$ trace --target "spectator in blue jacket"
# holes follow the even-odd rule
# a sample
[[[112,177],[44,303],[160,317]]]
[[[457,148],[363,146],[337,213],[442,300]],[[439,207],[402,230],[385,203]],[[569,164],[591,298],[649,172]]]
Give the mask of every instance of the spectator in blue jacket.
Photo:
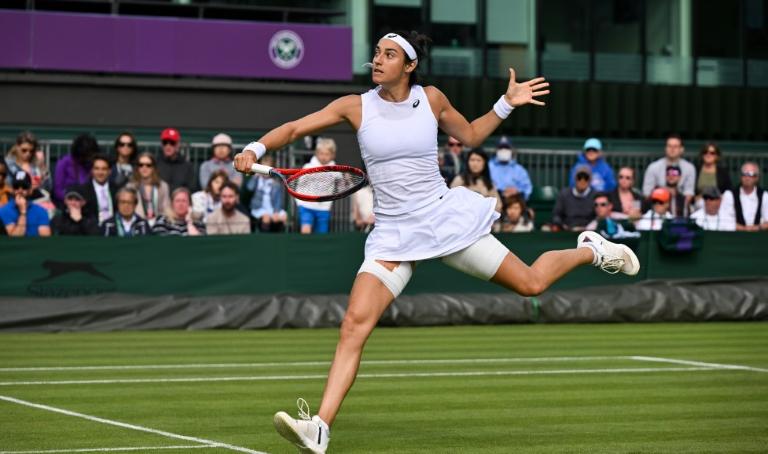
[[[617,185],[613,170],[610,165],[606,162],[602,154],[602,144],[600,140],[596,138],[590,138],[584,143],[583,150],[570,172],[569,183],[571,187],[575,186],[575,179],[576,169],[581,166],[586,165],[590,166],[592,173],[592,178],[590,182],[591,188],[597,192],[610,192],[614,190]]]
[[[516,154],[509,140],[506,136],[502,136],[498,143],[495,157],[488,164],[492,182],[499,192],[502,199],[518,194],[522,194],[525,200],[528,200],[532,192],[533,187],[528,172],[523,166],[516,162]]]
[[[269,176],[253,175],[245,184],[245,191],[249,192],[253,195],[250,200],[250,214],[254,231],[267,232],[280,232],[284,231],[287,220],[287,214],[283,207],[283,197],[284,191],[282,185],[277,181]],[[261,160],[262,165],[274,166],[275,163],[273,155],[267,154]]]

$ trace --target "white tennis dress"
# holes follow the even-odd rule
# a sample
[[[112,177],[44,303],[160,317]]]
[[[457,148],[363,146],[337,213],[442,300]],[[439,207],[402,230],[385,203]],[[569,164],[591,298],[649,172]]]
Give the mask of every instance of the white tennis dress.
[[[492,223],[501,216],[495,210],[496,199],[484,197],[463,187],[448,189],[438,169],[437,123],[423,87],[413,84],[407,100],[400,102],[388,102],[379,97],[380,86],[362,94],[362,120],[357,135],[362,155],[374,193],[375,227],[366,240],[365,259],[393,261],[415,261],[441,257],[466,248],[491,231]]]

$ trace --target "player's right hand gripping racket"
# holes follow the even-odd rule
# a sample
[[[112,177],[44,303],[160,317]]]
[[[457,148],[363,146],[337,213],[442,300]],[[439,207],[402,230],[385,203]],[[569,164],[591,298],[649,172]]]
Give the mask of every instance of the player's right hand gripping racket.
[[[341,199],[355,192],[365,185],[367,178],[365,172],[358,168],[342,165],[333,165],[299,169],[287,169],[275,168],[259,164],[252,164],[251,172],[280,178],[290,195],[301,200],[319,202]]]

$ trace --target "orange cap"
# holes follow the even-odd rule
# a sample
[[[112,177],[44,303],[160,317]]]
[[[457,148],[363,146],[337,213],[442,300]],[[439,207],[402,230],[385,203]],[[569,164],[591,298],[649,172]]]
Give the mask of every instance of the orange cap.
[[[649,198],[653,201],[659,201],[664,203],[669,202],[670,198],[670,192],[665,188],[660,187],[653,190]]]

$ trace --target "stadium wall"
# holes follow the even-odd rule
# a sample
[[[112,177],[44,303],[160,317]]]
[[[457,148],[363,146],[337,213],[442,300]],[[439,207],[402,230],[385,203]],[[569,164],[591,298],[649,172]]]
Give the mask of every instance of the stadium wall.
[[[307,327],[337,326],[343,315],[348,291],[363,256],[364,236],[348,234],[321,236],[260,235],[237,237],[179,238],[57,238],[55,242],[36,239],[5,240],[0,248],[0,261],[14,265],[5,269],[0,286],[0,330],[58,331],[63,330]],[[523,298],[494,285],[471,278],[434,261],[420,263],[409,286],[384,317],[382,324],[405,325],[530,322],[709,320],[768,320],[768,259],[755,254],[768,249],[768,237],[752,234],[706,232],[703,249],[687,255],[670,255],[661,251],[654,233],[642,237],[637,250],[643,264],[639,278],[610,276],[587,267],[576,270],[539,298]],[[528,263],[546,250],[573,247],[575,234],[532,233],[500,235],[500,239]]]

